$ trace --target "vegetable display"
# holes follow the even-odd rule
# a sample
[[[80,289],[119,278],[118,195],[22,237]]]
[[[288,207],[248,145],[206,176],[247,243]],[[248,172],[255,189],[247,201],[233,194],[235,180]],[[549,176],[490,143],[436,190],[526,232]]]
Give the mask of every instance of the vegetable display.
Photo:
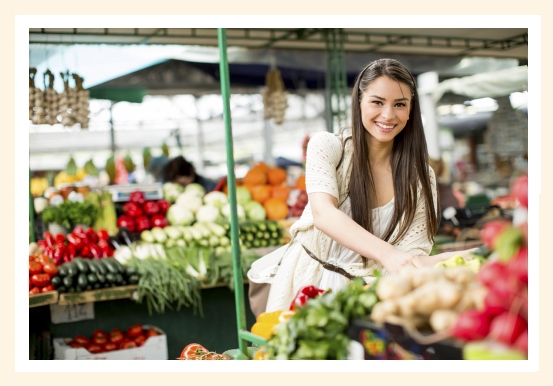
[[[168,225],[166,215],[170,204],[164,200],[147,200],[144,192],[137,190],[129,194],[129,200],[122,205],[122,214],[117,217],[116,222],[118,228],[126,228],[131,232],[140,232],[151,229],[153,227],[158,227],[162,228]]]
[[[67,344],[73,348],[84,348],[92,354],[108,352],[119,350],[131,349],[142,346],[147,342],[149,338],[162,334],[154,328],[146,327],[141,324],[135,324],[125,329],[114,328],[109,332],[98,329],[94,330],[91,336],[78,335],[73,338],[68,339]]]
[[[45,224],[56,223],[63,226],[68,229],[71,229],[80,224],[88,226],[92,226],[95,222],[98,216],[98,209],[95,205],[88,201],[79,202],[77,201],[66,200],[59,205],[55,206],[52,205],[46,208],[40,215]]]

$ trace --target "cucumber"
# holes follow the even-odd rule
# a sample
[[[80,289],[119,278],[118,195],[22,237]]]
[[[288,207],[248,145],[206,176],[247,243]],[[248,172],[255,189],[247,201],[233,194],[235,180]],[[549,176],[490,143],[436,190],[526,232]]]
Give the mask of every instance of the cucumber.
[[[108,284],[109,283],[115,283],[116,281],[116,279],[115,274],[114,274],[110,272],[108,273],[107,273],[105,277]]]
[[[96,274],[98,271],[98,267],[96,263],[97,259],[93,259],[91,260],[87,260],[89,271],[89,273]]]
[[[82,292],[84,291],[84,287],[82,287],[78,285],[74,288],[75,293],[76,292]]]
[[[102,287],[102,284],[98,282],[96,282],[95,284],[94,282],[93,288],[94,290],[99,289],[103,288]]]
[[[90,284],[94,284],[98,281],[97,276],[97,275],[93,273],[89,273],[86,277],[87,277],[87,279]]]
[[[63,265],[58,266],[58,275],[63,278],[63,277],[67,276],[68,272],[68,270],[64,263]]]
[[[68,265],[67,266],[67,276],[74,277],[72,276],[76,276],[80,273],[79,272],[77,265],[72,261],[64,264]]]
[[[73,276],[67,276],[62,279],[63,284],[68,290],[73,287]]]
[[[88,273],[89,269],[87,262],[83,260],[83,259],[79,257],[75,257],[72,261],[77,267],[79,271],[79,273],[85,274]]]
[[[104,266],[108,272],[114,275],[117,273],[119,273],[119,271],[118,267],[112,264],[111,261],[112,260],[116,261],[115,259],[109,258],[105,258],[100,260],[99,260]]]
[[[70,287],[67,289],[67,293],[72,293],[76,292],[76,289],[74,287]]]
[[[56,291],[58,291],[58,293],[63,293],[67,292],[67,290],[65,286],[62,285],[58,287],[57,286]]]
[[[89,284],[83,289],[86,291],[91,291],[93,288],[94,287],[90,284]]]
[[[131,276],[138,273],[138,269],[135,267],[130,266],[126,266],[126,274],[127,276]]]
[[[56,289],[62,285],[62,278],[58,275],[55,276],[51,278],[51,283]]]
[[[138,274],[133,274],[129,276],[128,279],[129,284],[138,284],[140,278]]]
[[[106,278],[104,274],[103,276],[102,274],[98,272],[94,275],[96,275],[96,279],[98,279],[96,281],[101,284],[104,284],[106,282]]]
[[[87,275],[84,273],[82,273],[78,275],[77,280],[77,285],[83,288],[87,286],[88,284]]]
[[[116,274],[115,275],[115,282],[119,284],[123,283],[124,280],[122,274],[118,273]]]
[[[105,276],[107,272],[107,269],[102,260],[104,259],[94,259],[90,261],[91,265],[90,263],[91,266],[94,265],[96,270],[99,272],[96,272],[102,275]]]

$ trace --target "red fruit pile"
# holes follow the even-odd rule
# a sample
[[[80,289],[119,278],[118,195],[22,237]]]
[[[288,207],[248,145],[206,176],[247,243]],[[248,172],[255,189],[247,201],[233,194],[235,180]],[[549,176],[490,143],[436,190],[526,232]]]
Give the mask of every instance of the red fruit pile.
[[[165,215],[170,204],[165,200],[147,200],[143,191],[135,191],[129,194],[129,201],[124,204],[122,208],[122,214],[117,219],[117,226],[126,228],[131,232],[141,232],[156,227],[163,228],[169,224]]]
[[[115,328],[109,333],[98,329],[94,331],[91,337],[78,335],[68,342],[68,345],[74,348],[84,348],[93,354],[139,347],[143,345],[147,341],[149,337],[160,335],[160,333],[154,329],[146,329],[140,324],[135,324],[125,331]]]
[[[452,336],[467,341],[478,341],[483,340],[501,344],[509,348],[519,350],[527,355],[528,351],[528,255],[527,222],[516,225],[503,221],[493,221],[486,224],[482,230],[481,235],[482,241],[493,251],[487,263],[482,266],[478,274],[478,281],[488,289],[485,299],[483,309],[471,309],[460,314],[452,330]],[[513,185],[517,189],[516,194],[522,207],[517,210],[527,210],[527,194],[521,186],[525,186],[527,191],[527,177],[525,184],[516,181]]]

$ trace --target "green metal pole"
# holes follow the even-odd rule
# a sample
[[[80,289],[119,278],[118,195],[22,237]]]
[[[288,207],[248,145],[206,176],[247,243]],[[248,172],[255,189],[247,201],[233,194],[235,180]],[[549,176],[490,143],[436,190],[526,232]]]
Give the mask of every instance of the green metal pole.
[[[227,178],[229,200],[230,204],[231,230],[231,240],[233,260],[234,286],[238,337],[239,337],[239,353],[235,359],[248,359],[247,352],[247,344],[241,333],[246,330],[246,317],[244,301],[243,273],[242,273],[238,225],[236,191],[236,181],[234,171],[233,142],[232,134],[230,104],[230,85],[228,63],[227,58],[226,29],[222,28],[218,28],[218,38],[220,57],[220,75],[221,89],[223,104],[223,113],[225,128],[226,139],[227,169],[228,173]]]

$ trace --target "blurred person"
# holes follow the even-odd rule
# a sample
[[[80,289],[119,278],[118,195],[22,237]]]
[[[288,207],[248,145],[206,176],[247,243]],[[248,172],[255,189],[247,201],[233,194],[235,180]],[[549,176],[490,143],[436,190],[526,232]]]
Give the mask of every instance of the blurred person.
[[[177,156],[169,161],[163,166],[162,175],[163,182],[170,182],[177,183],[185,187],[191,183],[196,183],[201,185],[205,189],[206,193],[212,191],[215,187],[217,183],[212,180],[202,176],[197,173],[193,164],[188,161],[182,156]]]

